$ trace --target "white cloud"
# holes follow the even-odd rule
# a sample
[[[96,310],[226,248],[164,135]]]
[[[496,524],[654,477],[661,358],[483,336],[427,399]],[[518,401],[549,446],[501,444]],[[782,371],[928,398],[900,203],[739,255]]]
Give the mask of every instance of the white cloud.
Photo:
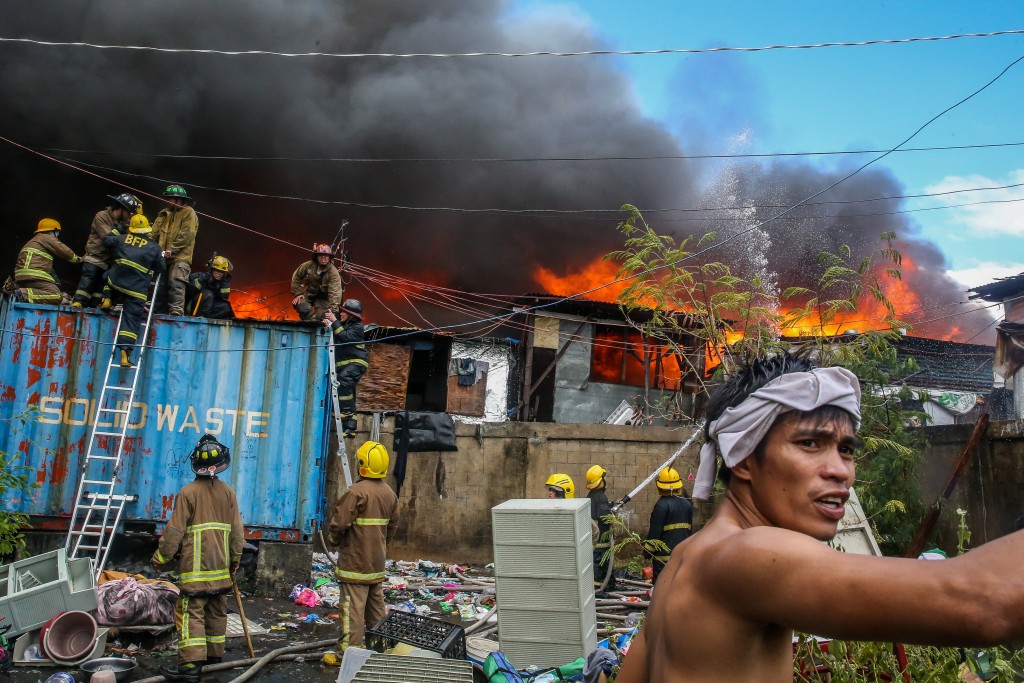
[[[945,271],[948,275],[967,288],[988,284],[998,279],[1013,276],[1024,273],[1024,263],[1008,263],[982,262],[972,267]]]
[[[978,204],[949,209],[950,223],[966,227],[972,234],[981,237],[993,237],[1003,235],[1024,236],[1024,186],[1005,189],[965,192],[939,197],[927,198],[927,202],[937,206],[969,203],[994,200],[1000,203]],[[994,179],[982,175],[948,176],[924,189],[928,193],[947,192],[974,188],[1024,184],[1024,169],[1016,169],[1004,179]]]

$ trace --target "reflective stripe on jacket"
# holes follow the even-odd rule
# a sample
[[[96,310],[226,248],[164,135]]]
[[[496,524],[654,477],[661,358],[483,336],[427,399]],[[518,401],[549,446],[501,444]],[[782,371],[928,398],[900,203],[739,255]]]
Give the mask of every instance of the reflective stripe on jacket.
[[[55,257],[74,263],[82,261],[71,249],[61,242],[55,231],[35,234],[22,248],[17,258],[15,266],[15,280],[25,280],[42,279],[56,283],[57,279],[53,269],[53,262]]]
[[[670,551],[690,536],[692,521],[692,505],[685,497],[673,495],[662,495],[653,508],[649,526],[648,539],[656,539],[665,543]],[[667,561],[668,555],[653,555],[663,562]]]
[[[394,492],[382,479],[360,479],[341,496],[336,505],[329,525],[327,541],[329,546],[339,548],[335,576],[342,583],[371,584],[382,582],[385,577],[385,562],[387,554],[387,541],[392,538],[398,521],[398,499]]]
[[[232,587],[230,565],[240,560],[244,543],[243,529],[235,493],[231,487],[216,478],[197,477],[194,481],[182,488],[175,499],[173,512],[152,559],[154,567],[168,566],[178,554],[179,588],[185,593],[216,592]]]
[[[331,327],[335,345],[335,362],[338,369],[351,364],[358,364],[368,368],[368,353],[364,344],[365,338],[364,326],[361,321],[352,315],[343,324],[339,319],[332,323]]]
[[[154,240],[152,234],[141,234],[129,233],[123,235],[113,232],[104,238],[103,242],[109,253],[113,264],[108,272],[107,281],[112,288],[128,296],[143,300],[148,300],[150,284],[154,273],[164,273],[165,263],[160,246]]]

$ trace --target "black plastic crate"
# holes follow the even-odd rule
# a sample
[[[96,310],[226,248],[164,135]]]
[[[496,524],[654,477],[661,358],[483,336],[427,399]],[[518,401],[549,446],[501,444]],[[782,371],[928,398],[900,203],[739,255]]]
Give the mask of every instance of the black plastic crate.
[[[422,649],[440,653],[442,658],[455,659],[466,659],[465,632],[462,626],[436,619],[402,611],[392,610],[372,628],[366,630],[365,641],[367,648],[381,653],[401,642]]]

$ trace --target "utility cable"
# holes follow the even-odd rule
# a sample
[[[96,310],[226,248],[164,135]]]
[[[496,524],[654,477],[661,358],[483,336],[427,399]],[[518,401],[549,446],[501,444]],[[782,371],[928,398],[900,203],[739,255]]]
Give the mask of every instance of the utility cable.
[[[269,156],[207,155],[130,152],[61,148],[40,148],[41,151],[50,153],[171,159],[188,159],[208,161],[301,162],[336,163],[496,163],[636,161],[769,158],[877,154],[887,150],[874,149],[761,153],[722,153],[636,156],[597,156],[593,157],[575,156],[553,157],[395,157],[391,158],[373,157],[303,157]],[[999,143],[901,148],[894,153],[987,149],[1024,146],[1024,142]]]
[[[704,48],[655,49],[649,50],[600,50],[566,51],[425,53],[343,53],[321,52],[284,52],[265,50],[228,50],[193,48],[168,48],[138,45],[118,45],[83,42],[48,41],[18,37],[0,37],[0,43],[17,43],[51,47],[81,47],[108,50],[125,50],[167,53],[202,54],[233,56],[267,56],[293,58],[327,57],[352,59],[365,58],[391,58],[398,59],[421,58],[512,57],[566,57],[611,55],[630,56],[670,54],[705,54],[723,52],[757,52],[795,49],[799,50],[838,47],[857,47],[873,45],[947,41],[968,38],[985,38],[998,36],[1024,34],[1024,30],[1007,30],[973,33],[961,33],[942,36],[933,36],[841,42],[826,42],[811,44],[781,44],[751,47],[723,46]]]

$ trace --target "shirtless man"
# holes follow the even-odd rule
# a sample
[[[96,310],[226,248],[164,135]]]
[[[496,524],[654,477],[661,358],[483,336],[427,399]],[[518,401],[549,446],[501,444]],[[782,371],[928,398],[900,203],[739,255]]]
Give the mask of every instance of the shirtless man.
[[[713,485],[716,455],[722,455],[726,491],[719,507],[704,529],[676,547],[661,575],[645,623],[626,656],[616,683],[707,681],[793,681],[792,636],[794,630],[832,638],[863,641],[890,641],[941,646],[987,646],[1021,639],[1024,630],[1024,533],[1018,532],[986,544],[962,556],[941,563],[840,553],[821,543],[834,537],[853,481],[860,394],[858,379],[844,368],[815,369],[806,359],[783,356],[755,363],[729,379],[708,402],[708,442],[703,449],[693,498],[707,499]]]

